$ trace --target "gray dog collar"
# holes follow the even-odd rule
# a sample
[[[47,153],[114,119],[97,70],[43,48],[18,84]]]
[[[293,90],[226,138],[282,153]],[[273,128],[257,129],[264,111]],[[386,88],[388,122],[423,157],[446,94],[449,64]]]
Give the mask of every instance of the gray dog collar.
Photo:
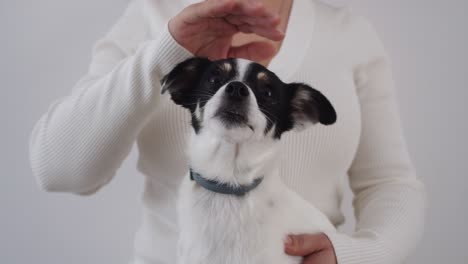
[[[230,184],[218,182],[218,181],[206,179],[198,173],[194,172],[190,168],[190,179],[194,181],[201,186],[206,189],[213,192],[223,194],[239,196],[243,196],[249,192],[257,187],[263,181],[263,177],[258,178],[254,180],[252,184],[248,185],[240,185],[234,186]]]

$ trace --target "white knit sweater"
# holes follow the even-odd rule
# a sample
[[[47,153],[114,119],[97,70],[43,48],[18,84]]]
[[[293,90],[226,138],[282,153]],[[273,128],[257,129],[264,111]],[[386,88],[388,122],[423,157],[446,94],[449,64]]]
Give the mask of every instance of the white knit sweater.
[[[280,172],[286,184],[324,212],[336,226],[344,221],[340,208],[345,177],[349,177],[351,187],[355,195],[354,204],[357,221],[356,231],[352,236],[341,234],[330,235],[340,264],[356,264],[401,263],[415,245],[422,232],[424,209],[424,188],[415,175],[402,137],[389,61],[377,36],[366,20],[352,15],[346,10],[334,8],[314,0],[298,0],[293,3],[291,17],[280,53],[274,58],[269,68],[287,82],[300,81],[308,83],[325,94],[337,110],[338,122],[328,127],[316,125],[302,133],[289,132],[282,139],[283,154]],[[192,55],[173,40],[167,29],[167,21],[187,4],[186,0],[171,1],[135,0],[111,30],[96,43],[89,71],[78,83],[69,96],[56,101],[37,123],[31,135],[30,150],[32,168],[40,186],[46,190],[82,194],[92,194],[111,180],[136,140],[139,151],[138,168],[146,177],[143,199],[143,220],[136,237],[134,263],[174,263],[177,230],[175,209],[176,190],[187,169],[187,162],[184,154],[186,137],[190,131],[188,112],[160,97],[160,78],[176,64]]]

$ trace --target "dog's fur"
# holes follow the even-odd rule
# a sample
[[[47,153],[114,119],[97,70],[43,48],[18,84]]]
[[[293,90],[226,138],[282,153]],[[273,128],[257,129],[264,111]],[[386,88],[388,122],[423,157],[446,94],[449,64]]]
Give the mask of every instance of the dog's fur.
[[[256,178],[264,177],[263,182],[255,189],[243,196],[220,194],[207,190],[185,176],[180,190],[178,208],[180,234],[178,254],[178,264],[241,264],[260,263],[297,264],[301,262],[301,258],[288,256],[284,252],[283,241],[287,234],[314,233],[322,231],[333,232],[334,228],[325,215],[285,186],[279,176],[278,162],[279,140],[282,134],[292,129],[301,130],[309,124],[321,123],[328,126],[336,121],[336,113],[330,102],[318,91],[305,84],[299,83],[285,84],[274,74],[261,65],[241,59],[227,59],[213,62],[203,58],[192,58],[179,64],[162,80],[163,92],[168,91],[173,101],[189,110],[192,116],[193,132],[190,139],[188,151],[190,167],[205,178],[234,186],[251,184]]]

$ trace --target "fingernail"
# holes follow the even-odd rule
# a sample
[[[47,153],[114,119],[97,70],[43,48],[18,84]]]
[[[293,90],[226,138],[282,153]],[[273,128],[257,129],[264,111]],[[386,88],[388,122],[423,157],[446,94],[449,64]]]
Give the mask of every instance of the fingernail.
[[[293,242],[293,241],[291,237],[292,236],[287,236],[285,240],[286,241],[284,241],[286,246],[292,246]]]

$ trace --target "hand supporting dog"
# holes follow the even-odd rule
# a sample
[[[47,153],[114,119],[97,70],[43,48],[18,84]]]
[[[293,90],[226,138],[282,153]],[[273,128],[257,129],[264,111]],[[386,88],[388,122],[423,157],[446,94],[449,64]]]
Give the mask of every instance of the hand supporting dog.
[[[326,235],[322,233],[316,234],[309,234],[293,235],[289,235],[285,243],[285,253],[294,256],[300,256],[304,258],[302,264],[337,264],[337,260],[333,246],[330,241]]]

